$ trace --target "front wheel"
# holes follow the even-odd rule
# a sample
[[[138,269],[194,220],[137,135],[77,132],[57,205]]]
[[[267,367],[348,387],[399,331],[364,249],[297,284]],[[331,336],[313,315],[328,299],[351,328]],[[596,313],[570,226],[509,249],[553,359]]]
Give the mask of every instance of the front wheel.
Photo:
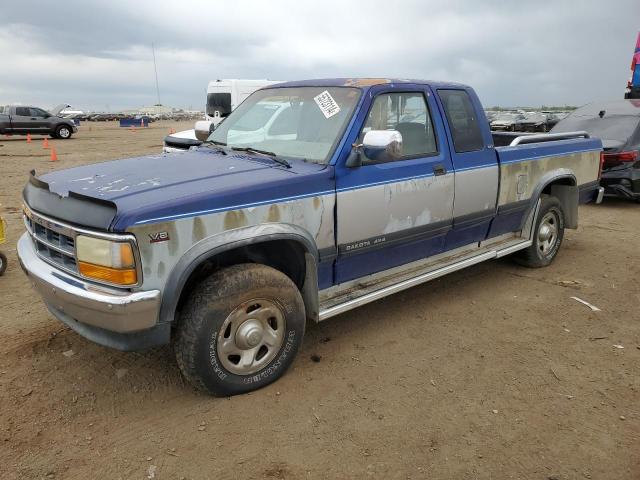
[[[514,257],[516,261],[522,265],[533,268],[543,267],[549,265],[555,258],[562,243],[564,233],[565,217],[562,205],[556,197],[547,195],[542,195],[541,201],[533,234],[532,245],[526,249],[516,253]]]
[[[255,264],[241,264],[219,270],[203,281],[194,289],[183,308],[179,320],[174,347],[178,365],[183,374],[196,388],[217,396],[228,396],[248,392],[268,385],[283,375],[292,362],[302,342],[305,328],[305,310],[300,292],[292,280],[279,271],[268,266]]]
[[[55,134],[57,138],[63,139],[67,139],[71,138],[72,134],[72,131],[70,127],[66,125],[61,125],[56,128]]]

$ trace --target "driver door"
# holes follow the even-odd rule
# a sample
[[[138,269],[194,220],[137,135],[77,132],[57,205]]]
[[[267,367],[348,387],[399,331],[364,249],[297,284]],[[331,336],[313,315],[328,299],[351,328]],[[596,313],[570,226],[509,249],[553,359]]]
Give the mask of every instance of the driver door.
[[[49,120],[50,114],[47,112],[39,108],[30,107],[29,109],[31,117],[30,118],[30,131],[38,133],[48,133],[50,129]]]
[[[350,168],[343,165],[337,167],[337,233],[338,255],[335,272],[335,280],[338,284],[436,254],[444,251],[445,237],[452,225],[454,185],[454,175],[443,126],[431,90],[423,85],[403,85],[401,92],[389,87],[382,88],[372,100],[359,137],[359,144],[368,130],[396,130],[402,135],[403,152],[401,157],[392,161],[376,162],[361,154],[362,165]]]

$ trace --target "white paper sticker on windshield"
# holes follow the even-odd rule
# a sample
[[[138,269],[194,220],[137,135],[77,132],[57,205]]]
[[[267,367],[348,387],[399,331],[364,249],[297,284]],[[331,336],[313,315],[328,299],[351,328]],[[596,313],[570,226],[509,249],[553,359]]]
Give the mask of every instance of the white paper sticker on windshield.
[[[339,106],[327,90],[326,90],[313,98],[322,112],[327,119],[340,112],[340,108]]]

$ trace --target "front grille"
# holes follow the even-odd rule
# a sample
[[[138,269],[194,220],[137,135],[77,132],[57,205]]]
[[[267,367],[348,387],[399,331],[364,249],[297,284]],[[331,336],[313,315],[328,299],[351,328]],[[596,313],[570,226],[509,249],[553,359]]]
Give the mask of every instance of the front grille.
[[[27,230],[30,234],[38,255],[44,260],[68,272],[77,274],[78,272],[75,250],[75,243],[74,232],[64,226],[55,223],[39,216],[34,212],[25,210],[24,219]]]

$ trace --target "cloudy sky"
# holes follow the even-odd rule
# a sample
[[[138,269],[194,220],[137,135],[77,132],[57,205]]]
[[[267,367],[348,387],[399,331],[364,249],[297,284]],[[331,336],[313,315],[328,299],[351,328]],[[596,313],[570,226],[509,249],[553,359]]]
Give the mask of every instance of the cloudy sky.
[[[3,4],[0,14],[0,103],[26,103],[49,107],[65,101],[80,109],[112,110],[156,103],[151,44],[155,44],[162,103],[169,106],[203,108],[207,81],[218,78],[266,78],[278,80],[327,77],[379,76],[451,80],[473,85],[486,105],[578,105],[596,99],[621,98],[629,75],[630,62],[640,24],[640,0],[571,0],[501,1],[484,0],[306,1],[302,0],[236,1],[68,0],[57,2],[22,0]]]

